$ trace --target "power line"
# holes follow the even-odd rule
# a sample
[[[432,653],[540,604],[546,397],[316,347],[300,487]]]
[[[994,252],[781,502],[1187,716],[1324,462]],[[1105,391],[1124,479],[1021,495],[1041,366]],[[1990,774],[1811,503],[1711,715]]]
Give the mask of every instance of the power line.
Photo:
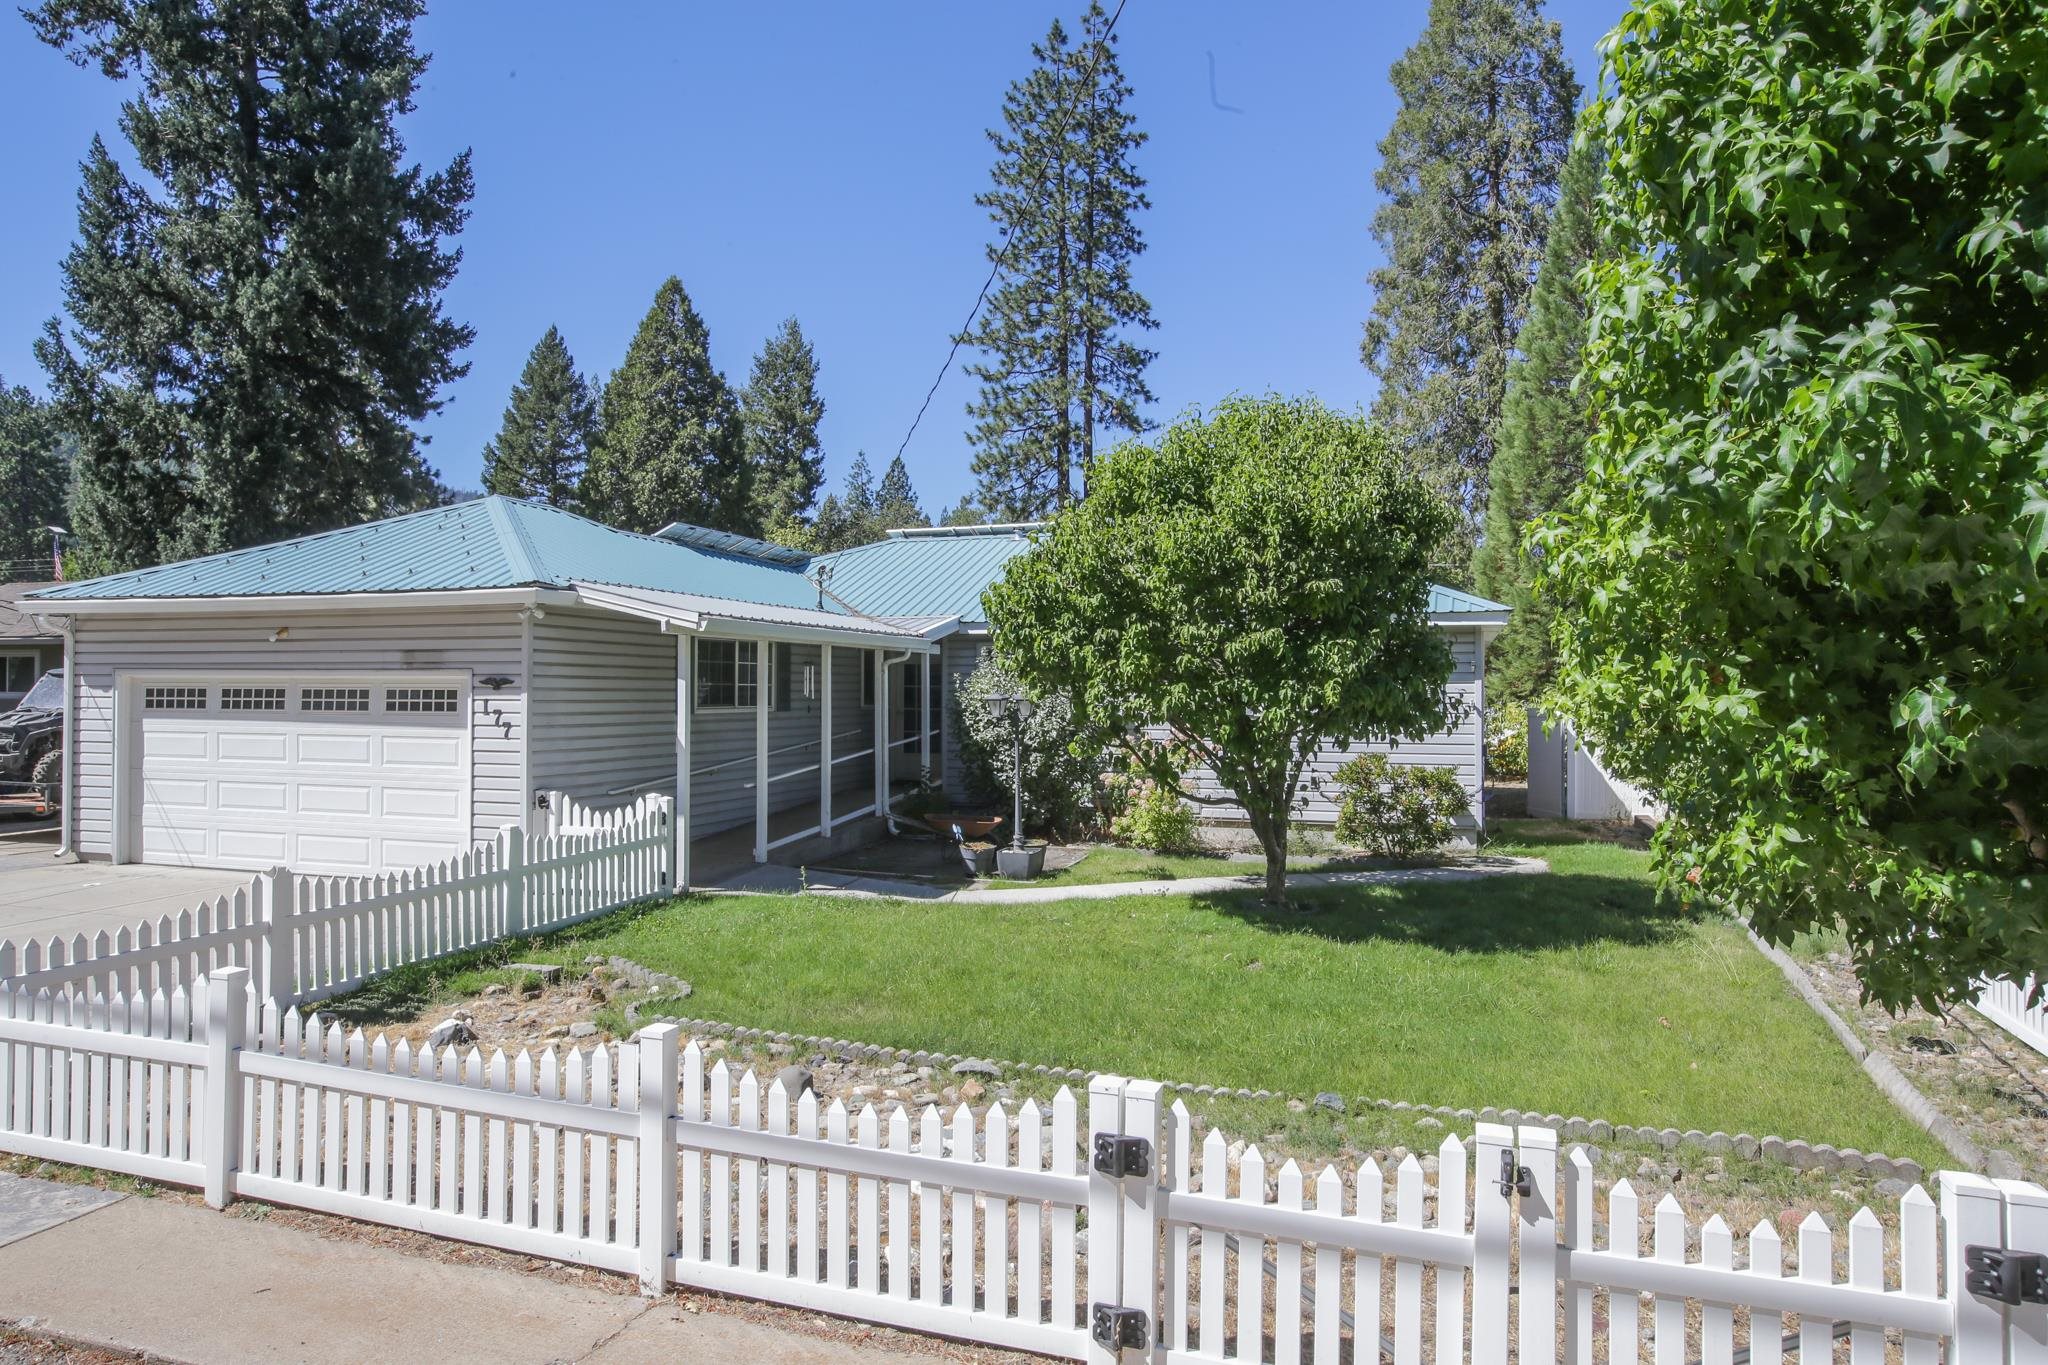
[[[957,353],[1003,267],[1017,228],[1014,221],[1005,234],[987,277],[980,288],[963,325],[956,333],[940,370],[927,392],[896,453],[899,459],[918,428],[936,392],[949,372]],[[1128,0],[1118,0],[1115,10],[1091,52],[1087,73],[1087,84],[1092,88],[1099,54],[1105,49]],[[1042,174],[1034,189],[1034,193],[1043,189],[1044,179]]]

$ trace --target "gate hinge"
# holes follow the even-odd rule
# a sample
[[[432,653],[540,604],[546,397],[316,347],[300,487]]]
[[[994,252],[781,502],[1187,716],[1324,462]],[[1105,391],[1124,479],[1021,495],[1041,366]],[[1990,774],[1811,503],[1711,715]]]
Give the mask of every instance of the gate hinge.
[[[1994,1246],[1973,1245],[1965,1248],[1965,1286],[1971,1294],[2016,1306],[2023,1302],[2048,1304],[2048,1257],[2041,1253],[2016,1251]]]
[[[1151,1145],[1145,1138],[1102,1133],[1094,1135],[1092,1164],[1095,1171],[1116,1179],[1149,1176],[1151,1168]]]
[[[1111,1351],[1145,1350],[1150,1345],[1148,1315],[1142,1310],[1098,1302],[1091,1305],[1091,1337],[1099,1345]]]
[[[1524,1198],[1533,1197],[1533,1178],[1529,1167],[1515,1164],[1514,1153],[1508,1150],[1502,1150],[1500,1157],[1499,1189],[1502,1196],[1519,1195]]]

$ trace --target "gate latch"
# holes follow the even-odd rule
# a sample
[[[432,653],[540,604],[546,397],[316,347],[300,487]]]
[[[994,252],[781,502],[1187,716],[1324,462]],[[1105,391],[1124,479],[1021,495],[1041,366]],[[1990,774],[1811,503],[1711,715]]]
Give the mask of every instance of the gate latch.
[[[1534,1197],[1533,1178],[1529,1167],[1515,1164],[1513,1152],[1503,1149],[1500,1154],[1499,1190],[1502,1196],[1519,1195],[1524,1198]]]
[[[1973,1245],[1965,1248],[1965,1286],[1971,1294],[2016,1306],[2024,1302],[2048,1304],[2048,1256],[2035,1252],[2021,1252],[1994,1246]]]
[[[1149,1176],[1151,1168],[1151,1145],[1145,1138],[1102,1133],[1094,1136],[1092,1165],[1096,1171],[1115,1179]]]
[[[1142,1310],[1098,1302],[1091,1305],[1091,1337],[1099,1345],[1111,1351],[1144,1350],[1150,1345],[1147,1314]]]

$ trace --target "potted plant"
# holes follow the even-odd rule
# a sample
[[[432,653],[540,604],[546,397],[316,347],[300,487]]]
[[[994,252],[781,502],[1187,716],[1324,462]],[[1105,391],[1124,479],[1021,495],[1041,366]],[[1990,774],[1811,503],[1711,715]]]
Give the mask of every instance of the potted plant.
[[[959,845],[963,863],[969,874],[977,878],[989,876],[996,868],[998,853],[997,846],[984,840],[964,840]]]

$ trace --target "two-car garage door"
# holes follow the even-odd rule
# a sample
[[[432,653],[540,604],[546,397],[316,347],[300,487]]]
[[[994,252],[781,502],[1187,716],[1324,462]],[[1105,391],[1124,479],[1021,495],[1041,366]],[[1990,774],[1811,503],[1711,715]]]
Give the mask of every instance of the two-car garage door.
[[[462,679],[412,675],[282,678],[260,676],[137,680],[129,693],[135,719],[130,747],[130,857],[142,862],[237,868],[291,867],[294,871],[359,875],[407,868],[457,855],[471,844],[466,688]]]

